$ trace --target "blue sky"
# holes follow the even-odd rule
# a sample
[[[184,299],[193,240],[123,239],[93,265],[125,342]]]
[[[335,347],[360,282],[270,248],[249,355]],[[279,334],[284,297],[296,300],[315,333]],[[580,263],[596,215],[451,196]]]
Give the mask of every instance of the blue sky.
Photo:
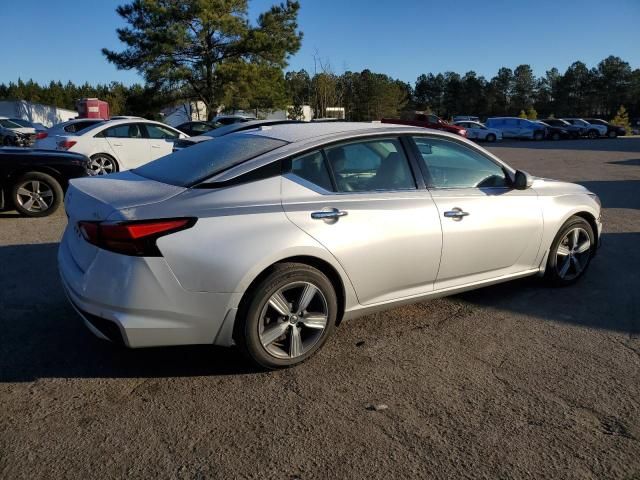
[[[304,36],[302,49],[290,60],[290,70],[304,68],[313,73],[313,58],[316,53],[338,73],[348,70],[357,71],[367,68],[413,83],[419,74],[451,70],[462,73],[471,70],[491,78],[501,66],[514,67],[522,63],[530,64],[538,76],[555,65],[562,71],[574,61],[581,60],[591,67],[610,54],[620,56],[635,68],[640,67],[640,0],[543,0],[527,1],[513,0],[455,1],[399,0],[391,1],[337,0],[302,0],[299,24]],[[114,30],[124,24],[114,11],[123,0],[20,0],[1,10],[0,19],[4,41],[3,58],[0,67],[0,82],[16,81],[18,77],[44,82],[55,80],[92,83],[118,81],[130,84],[141,80],[135,71],[119,71],[106,62],[100,51],[102,47],[117,49],[121,46]],[[275,0],[252,0],[249,13],[253,18],[273,4]]]

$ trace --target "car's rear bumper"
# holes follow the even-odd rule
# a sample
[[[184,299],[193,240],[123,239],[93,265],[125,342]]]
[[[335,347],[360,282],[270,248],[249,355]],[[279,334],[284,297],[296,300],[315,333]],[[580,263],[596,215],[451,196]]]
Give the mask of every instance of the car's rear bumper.
[[[99,250],[89,267],[84,272],[75,261],[63,237],[58,254],[59,270],[65,291],[71,303],[93,333],[100,337],[132,348],[143,347],[194,344],[213,344],[232,345],[231,332],[237,304],[240,298],[240,294],[228,293],[190,292],[183,289],[163,258],[132,257]]]

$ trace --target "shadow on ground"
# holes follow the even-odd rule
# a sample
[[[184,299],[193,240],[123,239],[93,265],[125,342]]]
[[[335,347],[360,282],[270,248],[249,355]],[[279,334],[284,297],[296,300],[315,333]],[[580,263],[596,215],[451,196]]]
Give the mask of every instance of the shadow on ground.
[[[3,272],[0,282],[0,382],[20,382],[49,377],[58,378],[89,378],[152,377],[247,374],[256,372],[235,349],[220,349],[207,346],[199,346],[126,350],[95,338],[85,327],[67,302],[58,278],[56,259],[57,243],[0,247],[0,264]],[[532,278],[470,292],[457,297],[472,304],[526,314],[544,320],[628,333],[634,335],[640,334],[640,272],[624,270],[626,266],[640,265],[640,258],[629,258],[629,252],[637,257],[640,233],[604,234],[602,247],[585,278],[574,286],[561,289],[548,288]]]
[[[603,208],[640,209],[640,180],[613,180],[611,181],[582,181],[578,182],[592,192],[598,195],[602,203]]]
[[[0,247],[0,332],[0,382],[31,381],[38,378],[155,377],[242,374],[256,372],[236,350],[199,346],[130,350],[118,347],[94,337],[86,328],[76,313],[68,304],[58,277],[56,258],[58,243]]]

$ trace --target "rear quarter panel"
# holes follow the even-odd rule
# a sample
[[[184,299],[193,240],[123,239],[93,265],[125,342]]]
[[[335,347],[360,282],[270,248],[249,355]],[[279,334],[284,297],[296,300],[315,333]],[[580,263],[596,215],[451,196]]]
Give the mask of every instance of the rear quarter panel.
[[[244,292],[258,275],[272,264],[292,256],[313,256],[330,264],[340,275],[344,284],[347,307],[358,302],[346,274],[336,259],[321,245],[291,222],[284,213],[281,202],[281,176],[240,185],[215,190],[193,189],[166,202],[153,206],[144,206],[128,211],[127,216],[131,218],[149,218],[189,216],[197,217],[198,221],[192,228],[158,239],[157,244],[182,287],[190,291],[219,293]]]

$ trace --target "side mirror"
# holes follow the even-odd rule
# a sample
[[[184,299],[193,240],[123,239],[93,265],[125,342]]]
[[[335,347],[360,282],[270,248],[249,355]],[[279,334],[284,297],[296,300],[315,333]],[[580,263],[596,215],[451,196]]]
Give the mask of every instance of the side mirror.
[[[531,187],[533,183],[533,177],[525,171],[517,170],[515,173],[513,184],[514,189],[523,190],[527,189]]]

